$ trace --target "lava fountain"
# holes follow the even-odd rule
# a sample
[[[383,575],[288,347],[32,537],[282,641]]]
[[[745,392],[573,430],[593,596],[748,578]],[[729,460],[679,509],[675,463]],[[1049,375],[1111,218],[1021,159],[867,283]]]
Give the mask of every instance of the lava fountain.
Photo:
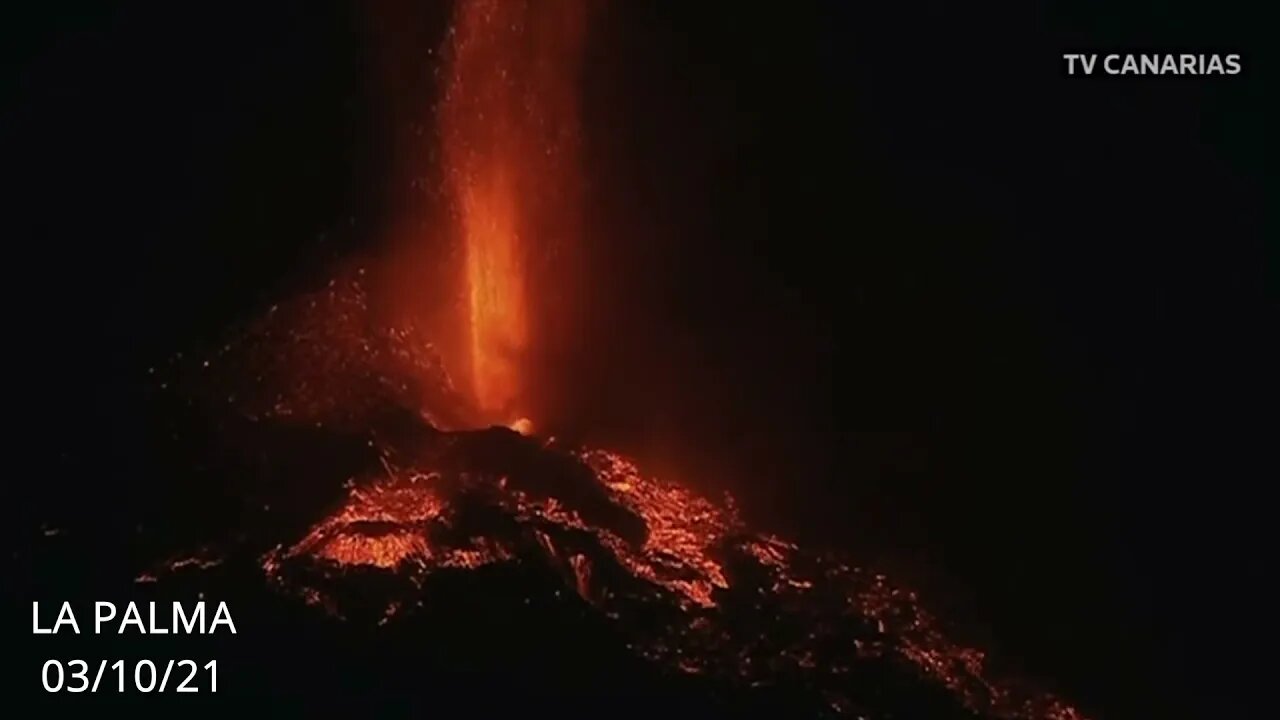
[[[778,716],[911,717],[998,720],[1082,720],[1084,716],[1055,697],[994,675],[981,652],[951,641],[911,591],[828,551],[813,552],[748,527],[729,501],[715,502],[680,484],[653,476],[619,453],[539,438],[528,418],[552,346],[568,328],[578,251],[578,81],[587,0],[460,0],[448,36],[441,98],[435,113],[439,159],[414,167],[417,185],[440,188],[444,219],[398,222],[416,253],[393,253],[388,264],[413,276],[413,291],[434,290],[441,269],[463,301],[447,324],[460,338],[438,358],[432,330],[408,321],[441,308],[397,286],[395,325],[374,316],[364,265],[317,290],[276,305],[212,356],[191,364],[178,356],[159,389],[186,388],[212,416],[197,425],[227,439],[193,443],[193,466],[235,468],[228,477],[250,477],[251,499],[234,526],[252,528],[138,575],[136,583],[175,582],[225,564],[238,567],[222,578],[240,578],[247,558],[271,587],[337,621],[398,626],[398,637],[454,625],[467,629],[494,625],[489,609],[469,616],[474,592],[522,601],[534,625],[564,627],[570,641],[603,634],[624,644],[630,658],[650,664],[661,687],[679,671],[678,686],[717,696],[733,690],[752,708],[781,688],[797,709]],[[435,661],[389,653],[418,688]],[[303,534],[280,537],[281,518],[300,517],[327,507]],[[471,418],[445,365],[469,375]],[[237,458],[226,465],[205,459],[211,446]],[[468,598],[441,616],[438,599]],[[510,429],[471,427],[478,421]]]
[[[437,117],[445,195],[452,208],[461,257],[466,358],[473,400],[483,420],[506,423],[527,412],[530,353],[542,318],[549,314],[550,287],[538,287],[557,270],[552,263],[576,244],[579,122],[578,75],[585,24],[583,1],[540,2],[533,0],[461,0],[456,8],[445,54],[445,82]]]

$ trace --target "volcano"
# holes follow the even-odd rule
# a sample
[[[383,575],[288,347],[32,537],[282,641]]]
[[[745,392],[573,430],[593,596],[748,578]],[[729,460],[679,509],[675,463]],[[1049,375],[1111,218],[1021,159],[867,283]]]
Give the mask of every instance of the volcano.
[[[278,697],[285,691],[309,711],[423,715],[441,706],[445,693],[479,716],[495,715],[494,696],[516,696],[557,713],[595,717],[635,713],[706,717],[988,718],[992,720],[1075,720],[1083,716],[1060,700],[1003,677],[979,650],[957,643],[914,593],[848,558],[809,549],[746,526],[730,498],[707,498],[689,484],[653,476],[636,459],[571,438],[544,437],[538,430],[539,381],[580,304],[574,292],[574,258],[581,249],[578,86],[587,4],[463,0],[447,34],[431,151],[398,156],[414,188],[436,187],[434,220],[407,214],[392,253],[336,271],[328,283],[283,300],[211,352],[180,358],[154,372],[167,456],[177,474],[204,467],[207,487],[193,496],[227,498],[225,514],[198,507],[172,522],[193,550],[160,559],[135,579],[165,596],[231,596],[261,615],[242,627],[270,625],[278,646],[241,664],[259,669],[260,687],[240,676],[241,691]],[[281,667],[298,679],[282,691]],[[396,56],[393,67],[411,66],[417,59]]]
[[[199,442],[176,432],[172,449],[181,463],[223,468],[210,481],[233,488],[242,479],[244,503],[229,523],[203,537],[196,552],[169,557],[135,579],[139,585],[164,587],[166,597],[184,592],[249,594],[296,625],[307,662],[338,666],[355,663],[384,687],[361,702],[385,702],[395,687],[450,672],[495,674],[518,686],[538,677],[539,695],[560,709],[585,697],[643,697],[663,711],[729,717],[977,718],[1071,720],[1084,717],[1063,701],[993,673],[980,651],[949,641],[943,623],[923,608],[915,593],[842,556],[812,551],[745,526],[729,497],[718,501],[647,473],[634,461],[615,452],[527,434],[505,426],[466,429],[472,415],[429,343],[411,328],[383,326],[371,308],[359,269],[277,307],[206,358],[184,358],[156,371],[157,398],[200,417]],[[326,647],[314,638],[343,638]]]

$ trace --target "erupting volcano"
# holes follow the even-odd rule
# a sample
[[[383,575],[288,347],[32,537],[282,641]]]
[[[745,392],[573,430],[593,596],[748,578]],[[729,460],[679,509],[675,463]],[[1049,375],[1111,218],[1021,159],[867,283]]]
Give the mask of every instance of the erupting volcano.
[[[555,260],[577,243],[578,121],[575,78],[586,25],[581,1],[463,0],[449,32],[438,124],[443,192],[456,233],[458,266],[461,340],[432,337],[426,322],[388,321],[371,301],[375,274],[361,267],[337,273],[327,286],[277,305],[207,358],[176,362],[162,374],[165,392],[197,401],[202,425],[216,431],[197,451],[229,458],[248,489],[241,529],[229,538],[214,538],[199,557],[170,560],[138,577],[139,582],[201,585],[233,565],[318,622],[363,628],[418,653],[445,642],[442,626],[489,622],[474,603],[528,608],[563,637],[636,665],[625,681],[678,688],[731,716],[758,705],[795,717],[813,716],[1077,720],[1083,716],[1055,697],[994,676],[980,652],[954,642],[913,593],[845,558],[807,550],[745,526],[730,500],[717,501],[650,473],[617,452],[538,438],[527,418],[527,362],[555,285]],[[467,379],[455,385],[446,365]]]
[[[443,320],[435,330],[452,368],[467,382],[467,395],[482,422],[506,424],[529,412],[531,379],[538,350],[548,342],[557,318],[566,312],[561,290],[574,281],[571,260],[579,240],[579,74],[587,11],[582,0],[548,3],[523,1],[475,0],[458,4],[446,38],[439,75],[439,99],[429,113],[410,122],[415,127],[434,126],[433,147],[423,149],[417,135],[401,135],[398,148],[406,177],[438,179],[439,188],[425,201],[417,197],[404,215],[414,215],[422,202],[435,205],[426,229],[407,220],[403,248],[387,260],[402,266],[401,282],[389,295],[399,317],[420,317],[442,298],[422,287],[437,281],[450,289]],[[431,56],[411,44],[388,61],[393,69]]]
[[[554,4],[484,0],[460,4],[451,37],[446,89],[439,113],[446,182],[460,215],[465,256],[472,380],[476,404],[486,413],[509,412],[520,396],[522,354],[530,341],[532,319],[526,279],[533,252],[570,239],[554,235],[565,232],[576,210],[569,188],[575,170],[577,131],[575,79],[583,18],[579,0]]]

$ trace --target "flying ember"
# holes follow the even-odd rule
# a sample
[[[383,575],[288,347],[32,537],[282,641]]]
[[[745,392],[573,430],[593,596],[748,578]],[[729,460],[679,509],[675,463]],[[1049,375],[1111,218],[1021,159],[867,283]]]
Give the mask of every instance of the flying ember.
[[[474,400],[480,412],[492,421],[509,422],[519,409],[526,379],[522,371],[536,324],[534,272],[539,260],[555,253],[555,246],[572,241],[574,200],[566,190],[575,175],[578,110],[576,75],[583,33],[583,9],[579,0],[551,3],[514,0],[469,0],[458,4],[447,53],[446,84],[438,115],[445,187],[457,217],[462,249],[469,370]]]
[[[707,498],[689,486],[647,473],[640,462],[611,450],[542,437],[545,418],[530,411],[533,364],[563,276],[557,263],[578,239],[578,75],[585,25],[583,0],[460,0],[448,34],[443,93],[436,112],[442,182],[457,250],[456,273],[462,297],[454,351],[438,353],[426,323],[380,318],[363,265],[320,289],[280,303],[197,368],[177,367],[183,386],[221,418],[216,427],[264,478],[259,529],[224,542],[227,571],[246,574],[303,608],[317,624],[389,626],[418,653],[482,599],[521,599],[520,607],[593,629],[566,637],[603,636],[656,677],[715,697],[729,691],[753,701],[771,688],[800,711],[779,716],[1012,720],[1082,720],[1074,707],[1000,671],[982,652],[954,640],[913,592],[841,555],[808,549],[748,526],[730,499]],[[137,583],[180,582],[224,565],[220,560],[174,559],[136,578]],[[454,596],[466,600],[443,615],[440,601]],[[470,382],[455,387],[446,365]],[[288,524],[277,505],[296,506]],[[504,612],[483,615],[486,627]]]

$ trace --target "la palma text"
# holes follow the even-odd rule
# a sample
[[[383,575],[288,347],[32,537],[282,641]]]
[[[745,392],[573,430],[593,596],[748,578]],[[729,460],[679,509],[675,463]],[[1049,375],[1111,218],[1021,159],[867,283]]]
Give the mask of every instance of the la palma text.
[[[202,601],[184,604],[180,602],[165,603],[147,602],[144,608],[134,601],[120,607],[111,602],[93,602],[91,627],[94,635],[109,633],[120,634],[179,635],[212,634],[219,633],[236,634],[236,629],[227,605],[224,601],[214,605]],[[32,602],[33,634],[81,634],[81,622],[70,602],[65,602],[55,611],[51,608],[42,609],[39,602]]]

